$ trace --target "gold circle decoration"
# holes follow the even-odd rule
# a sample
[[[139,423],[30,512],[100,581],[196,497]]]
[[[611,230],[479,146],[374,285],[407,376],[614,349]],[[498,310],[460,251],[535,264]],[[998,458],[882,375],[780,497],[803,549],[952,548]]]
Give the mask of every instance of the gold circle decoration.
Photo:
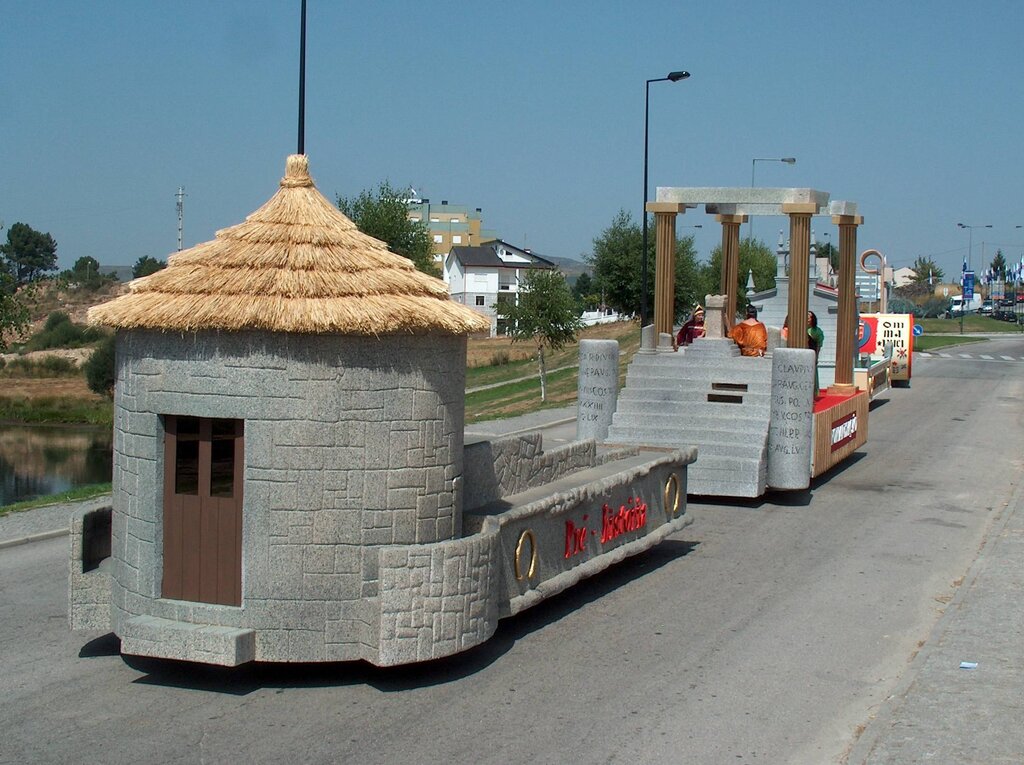
[[[535,535],[529,528],[520,534],[515,551],[514,562],[514,573],[517,581],[533,578],[536,572],[537,558],[537,548]],[[525,541],[529,541],[530,549],[530,563],[524,577],[522,572],[520,563]]]
[[[675,517],[679,509],[681,501],[681,492],[679,480],[676,474],[672,472],[666,481],[663,494],[664,506],[670,518]]]

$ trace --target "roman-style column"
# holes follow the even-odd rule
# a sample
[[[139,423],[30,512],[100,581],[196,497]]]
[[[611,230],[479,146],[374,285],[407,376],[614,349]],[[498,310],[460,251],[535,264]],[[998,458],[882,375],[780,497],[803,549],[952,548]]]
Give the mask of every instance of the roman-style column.
[[[832,215],[832,222],[839,226],[839,247],[840,263],[838,289],[838,306],[836,338],[835,381],[829,392],[839,394],[851,394],[855,392],[853,368],[857,330],[855,273],[856,269],[857,226],[863,224],[863,217],[856,215]]]
[[[716,216],[716,220],[722,225],[722,261],[720,285],[720,294],[726,296],[725,320],[728,328],[734,326],[737,308],[739,242],[740,226],[748,220],[748,215],[732,214],[721,214]]]
[[[787,347],[808,349],[807,324],[809,280],[810,217],[819,210],[816,203],[783,203],[782,212],[790,217],[790,264],[788,310],[788,334]]]
[[[676,230],[676,216],[685,212],[685,205],[678,203],[648,202],[646,210],[655,214],[656,244],[654,314],[655,330],[657,334],[673,332],[674,316],[675,258]]]

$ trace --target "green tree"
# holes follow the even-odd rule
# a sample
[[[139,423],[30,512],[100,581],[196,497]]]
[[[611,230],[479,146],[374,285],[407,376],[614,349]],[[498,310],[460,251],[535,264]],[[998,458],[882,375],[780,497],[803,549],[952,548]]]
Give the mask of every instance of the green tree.
[[[112,396],[116,379],[115,356],[115,335],[109,335],[99,344],[84,365],[84,369],[88,386],[94,392],[101,395]]]
[[[593,253],[585,257],[593,268],[595,284],[607,305],[626,315],[639,313],[641,289],[640,256],[642,248],[642,229],[640,224],[634,222],[629,211],[620,210],[610,225],[593,242]],[[695,253],[693,235],[677,239],[676,246],[675,292],[674,316],[678,316],[689,311],[693,304],[703,298],[698,282],[699,270]],[[656,247],[653,226],[649,223],[647,258],[648,283],[647,303],[650,308],[654,305]]]
[[[990,265],[992,272],[1000,278],[1004,278],[1006,271],[1006,262],[1001,249],[998,249]]]
[[[533,340],[537,346],[541,388],[541,400],[546,402],[546,372],[544,354],[545,347],[556,350],[575,340],[581,325],[576,304],[563,276],[559,271],[547,269],[533,269],[528,272],[516,300],[499,300],[494,307],[499,317],[506,319],[508,326],[508,335],[515,341]]]
[[[57,267],[57,244],[50,234],[37,231],[26,224],[18,222],[8,228],[6,244],[0,246],[0,252],[4,256],[8,270],[14,278],[17,287],[36,280]]]
[[[97,260],[89,256],[83,256],[77,260],[71,269],[62,273],[61,277],[67,281],[72,283],[85,290],[94,290],[107,282],[112,281],[114,277],[100,273],[100,266]]]
[[[748,276],[752,270],[755,291],[762,291],[771,288],[774,284],[777,268],[777,260],[775,255],[765,243],[758,239],[747,238],[740,241],[736,290],[738,308],[745,304]],[[719,294],[721,290],[721,273],[722,253],[720,244],[714,248],[709,262],[701,268],[700,283],[703,295],[710,294]]]
[[[827,257],[833,270],[838,274],[840,262],[838,249],[830,242],[815,242],[815,249],[818,257]]]
[[[163,269],[167,265],[165,261],[158,260],[149,256],[141,256],[132,267],[132,272],[133,278],[140,278],[151,274]]]
[[[931,280],[935,283],[941,282],[944,277],[944,271],[931,258],[923,256],[918,256],[915,260],[911,267],[914,272],[914,282],[923,282],[927,283]]]
[[[5,271],[0,271],[0,351],[6,350],[10,337],[23,334],[30,324],[30,311],[29,306],[34,297],[31,285],[18,290],[12,275]]]
[[[572,288],[572,294],[576,300],[579,311],[592,310],[598,306],[600,299],[596,291],[596,287],[594,281],[588,273],[584,272],[578,276]]]
[[[419,270],[434,275],[438,274],[433,258],[433,247],[427,223],[409,219],[405,193],[395,189],[385,180],[374,190],[364,190],[353,198],[337,197],[338,208],[354,222],[361,232],[387,243],[392,252],[408,258]]]

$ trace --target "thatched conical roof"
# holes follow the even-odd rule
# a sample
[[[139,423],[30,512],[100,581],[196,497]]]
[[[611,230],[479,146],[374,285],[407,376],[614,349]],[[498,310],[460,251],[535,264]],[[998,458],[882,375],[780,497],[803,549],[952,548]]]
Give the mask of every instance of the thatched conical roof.
[[[113,327],[190,331],[205,329],[228,330],[254,329],[285,332],[369,335],[417,333],[465,334],[489,329],[489,319],[450,298],[444,282],[418,271],[408,259],[390,252],[385,243],[364,234],[317,190],[309,174],[307,157],[294,154],[287,159],[286,173],[273,197],[240,224],[218,231],[213,240],[169,256],[168,268],[130,283],[130,293],[89,310],[89,321]]]

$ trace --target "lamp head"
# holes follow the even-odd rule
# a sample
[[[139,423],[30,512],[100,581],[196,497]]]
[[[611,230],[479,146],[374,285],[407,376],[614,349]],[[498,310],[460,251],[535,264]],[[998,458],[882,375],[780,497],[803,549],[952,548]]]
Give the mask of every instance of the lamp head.
[[[675,71],[669,73],[667,77],[668,81],[676,82],[680,80],[686,79],[690,77],[690,73],[686,71]]]
[[[796,161],[797,161],[795,157],[786,157],[780,159],[781,162],[792,165],[796,163]]]

